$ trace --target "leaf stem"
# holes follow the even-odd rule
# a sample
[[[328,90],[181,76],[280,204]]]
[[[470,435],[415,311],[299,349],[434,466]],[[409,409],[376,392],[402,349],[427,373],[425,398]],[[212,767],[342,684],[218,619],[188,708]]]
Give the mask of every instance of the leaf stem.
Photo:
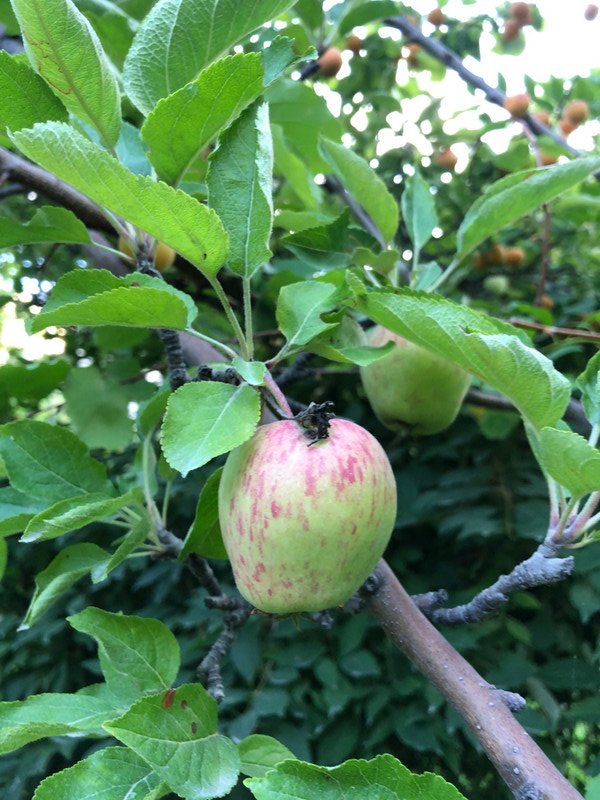
[[[253,330],[252,308],[251,285],[249,276],[242,279],[243,287],[244,319],[245,325],[245,334],[248,356],[248,360],[252,360],[254,353]]]
[[[284,394],[278,386],[268,369],[265,374],[265,385],[268,390],[275,400],[277,404],[284,413],[284,415],[292,417],[293,413]]]
[[[249,361],[248,348],[248,344],[245,337],[239,322],[223,289],[218,279],[215,277],[209,280],[209,281],[217,296],[222,306],[236,336],[240,345],[242,357]]]
[[[163,525],[166,526],[168,510],[169,502],[171,491],[172,485],[172,481],[168,480],[166,484],[163,501],[162,508],[162,512],[161,517]]]
[[[160,540],[157,532],[162,526],[161,518],[156,505],[154,501],[150,485],[151,454],[153,453],[151,435],[144,437],[142,452],[142,467],[143,489],[145,502],[148,512],[151,525],[149,536],[156,544],[160,544]]]
[[[461,260],[455,257],[445,270],[431,285],[427,290],[429,292],[434,292],[455,272],[459,265]]]
[[[229,358],[232,359],[238,355],[233,349],[222,343],[190,327],[185,331],[189,334],[211,345]]]

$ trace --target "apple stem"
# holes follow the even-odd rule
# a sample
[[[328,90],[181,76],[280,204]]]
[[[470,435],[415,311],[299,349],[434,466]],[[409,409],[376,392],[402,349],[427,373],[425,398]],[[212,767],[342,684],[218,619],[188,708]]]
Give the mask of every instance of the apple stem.
[[[268,369],[265,373],[265,385],[268,390],[285,416],[291,417],[293,416],[293,412],[285,396],[275,381]]]

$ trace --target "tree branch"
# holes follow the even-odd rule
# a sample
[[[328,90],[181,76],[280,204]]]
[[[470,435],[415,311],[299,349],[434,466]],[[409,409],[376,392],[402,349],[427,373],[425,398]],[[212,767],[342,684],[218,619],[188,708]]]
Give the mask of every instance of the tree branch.
[[[513,716],[502,693],[490,686],[462,656],[451,646],[418,609],[385,561],[380,560],[376,573],[382,584],[367,600],[367,606],[391,640],[433,684],[460,714],[517,800],[582,800],[581,796],[566,780]]]
[[[332,193],[337,195],[345,202],[361,225],[373,236],[383,250],[385,250],[387,246],[385,239],[379,228],[361,204],[356,201],[349,193],[337,177],[330,175],[325,176],[324,188]]]
[[[502,107],[506,98],[506,94],[497,88],[491,86],[479,76],[469,70],[463,63],[457,54],[439,42],[424,35],[418,27],[413,24],[405,17],[393,17],[385,20],[385,24],[401,31],[409,40],[418,44],[432,56],[443,64],[452,69],[469,85],[484,92],[487,99],[491,102]],[[530,114],[527,114],[518,120],[528,127],[531,132],[538,136],[546,136],[552,139],[572,155],[576,157],[583,155],[580,151],[570,146],[562,136]]]

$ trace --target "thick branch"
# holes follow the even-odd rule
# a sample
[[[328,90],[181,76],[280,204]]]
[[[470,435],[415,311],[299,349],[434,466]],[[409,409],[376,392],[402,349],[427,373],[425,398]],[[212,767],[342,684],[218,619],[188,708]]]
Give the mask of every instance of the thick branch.
[[[392,641],[436,687],[461,715],[517,800],[582,800],[581,796],[566,780],[513,716],[500,692],[494,690],[444,638],[416,607],[386,562],[381,560],[376,570],[383,583],[376,593],[367,599],[367,606]]]
[[[418,44],[432,56],[443,64],[452,69],[469,85],[484,92],[486,97],[490,102],[503,107],[506,96],[504,92],[488,84],[479,76],[469,70],[463,63],[457,54],[439,42],[424,35],[418,27],[414,25],[405,17],[394,17],[385,20],[385,24],[400,30],[409,40]],[[525,124],[535,135],[549,137],[574,156],[581,156],[580,152],[568,144],[562,136],[552,129],[542,123],[534,116],[528,114],[518,120]]]

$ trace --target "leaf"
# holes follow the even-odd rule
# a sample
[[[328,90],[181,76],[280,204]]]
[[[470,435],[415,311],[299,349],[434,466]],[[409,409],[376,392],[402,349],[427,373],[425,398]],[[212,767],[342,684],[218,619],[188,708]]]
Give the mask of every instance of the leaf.
[[[231,740],[216,733],[217,723],[216,703],[199,684],[186,684],[177,688],[169,698],[169,706],[165,707],[165,693],[161,692],[138,701],[121,717],[105,726],[105,730],[125,744],[144,759],[175,793],[183,797],[198,800],[221,797],[229,792],[236,782],[239,771],[240,761],[237,749]]]
[[[130,531],[124,535],[115,551],[105,561],[95,566],[91,572],[92,583],[96,584],[104,581],[113,570],[117,567],[148,538],[150,527],[148,519],[144,517],[132,527]]]
[[[86,447],[74,434],[64,428],[33,420],[21,420],[0,427],[0,455],[3,459],[12,487],[26,494],[34,490],[36,499],[52,503],[69,497],[98,492],[111,495],[115,492],[107,479],[104,466],[88,455]]]
[[[397,15],[398,11],[397,3],[392,0],[371,0],[371,2],[365,2],[353,7],[351,6],[348,11],[341,19],[339,25],[339,34],[342,36],[348,33],[355,27],[364,25],[370,22],[388,17]]]
[[[177,557],[181,560],[190,554],[195,553],[206,558],[227,559],[228,556],[223,543],[219,520],[218,505],[218,491],[223,468],[219,468],[206,481],[198,499],[194,521],[184,541],[182,549]]]
[[[118,139],[121,121],[119,92],[115,73],[105,55],[98,37],[85,17],[70,0],[12,0],[12,5],[21,28],[26,49],[34,67],[69,111],[91,125],[101,136],[107,146],[114,145]]]
[[[100,665],[108,687],[114,696],[127,703],[133,702],[143,695],[170,687],[178,674],[180,663],[179,647],[174,636],[166,626],[156,619],[110,613],[94,607],[88,607],[83,611],[67,618],[73,628],[92,637],[97,641]]]
[[[6,536],[23,531],[31,518],[43,509],[44,505],[37,500],[11,487],[2,487],[0,490],[0,536]]]
[[[393,342],[389,342],[379,347],[371,347],[366,344],[366,337],[359,323],[349,316],[344,316],[338,327],[312,341],[310,345],[310,350],[320,356],[342,364],[356,364],[360,366],[366,366],[386,356],[395,346]]]
[[[270,769],[285,760],[295,759],[294,754],[280,742],[270,736],[259,734],[253,734],[239,742],[238,747],[241,760],[240,772],[245,775],[252,777],[261,777]]]
[[[565,164],[557,164],[550,167],[519,172],[505,177],[493,184],[469,209],[457,233],[457,260],[462,259],[485,239],[511,222],[529,213],[542,204],[547,202],[576,185],[593,173],[600,170],[600,157],[588,157],[574,160]]]
[[[585,369],[577,378],[576,385],[581,391],[581,400],[587,417],[591,424],[595,425],[600,423],[600,352],[597,352],[588,362]]]
[[[204,68],[246,35],[293,6],[293,0],[254,0],[251,6],[228,0],[160,0],[149,13],[136,35],[124,65],[123,76],[126,91],[130,99],[144,114],[148,114],[162,97],[166,97],[195,78]]]
[[[11,134],[11,139],[24,154],[85,194],[96,203],[119,215],[177,251],[207,276],[214,276],[225,260],[227,252],[227,237],[216,214],[189,195],[143,175],[135,175],[105,151],[64,123],[49,122],[37,124],[31,128]]]
[[[282,237],[281,243],[303,261],[319,270],[326,268],[339,268],[347,266],[351,260],[349,249],[350,238],[349,227],[349,213],[346,209],[339,217],[329,223],[305,229]]]
[[[95,565],[105,560],[108,554],[101,548],[94,544],[88,543],[81,543],[64,548],[36,578],[36,588],[24,619],[19,630],[29,629],[49,607],[55,603],[57,599],[75,583],[91,571]]]
[[[64,385],[63,392],[66,403],[66,409],[76,433],[91,448],[103,448],[107,450],[121,450],[129,444],[133,435],[133,423],[128,414],[129,396],[124,387],[116,381],[102,375],[96,367],[75,368],[71,370]],[[146,295],[148,290],[141,289]],[[142,296],[142,303],[146,299]]]
[[[522,341],[520,331],[507,324],[480,314],[466,307],[427,293],[404,289],[393,292],[375,291],[357,298],[358,305],[364,313],[376,322],[443,357],[455,362],[507,396],[524,415],[538,428],[554,424],[563,414],[570,396],[570,383],[553,366],[550,360]]]
[[[50,119],[64,121],[68,120],[68,114],[62,103],[56,98],[42,78],[38,76],[23,58],[10,55],[3,49],[0,53],[0,125],[13,130],[32,126],[37,122],[45,121]]]
[[[126,506],[139,500],[140,490],[133,489],[127,493],[118,497],[107,497],[101,494],[86,494],[79,496],[67,498],[56,503],[49,508],[35,515],[28,524],[20,541],[28,543],[56,538],[64,534],[81,528],[93,522],[114,514]]]
[[[578,498],[592,492],[600,490],[600,451],[588,443],[582,436],[569,431],[546,427],[540,433],[540,448],[539,452],[541,463],[545,471],[560,484],[566,488],[573,498]]]
[[[381,232],[386,242],[392,241],[398,227],[399,219],[398,207],[395,199],[388,190],[384,183],[364,159],[341,144],[321,138],[320,143],[320,151],[334,173],[343,184],[345,189],[358,201],[367,212]]]
[[[24,404],[37,403],[60,385],[70,369],[69,363],[63,359],[53,362],[42,361],[30,364],[5,364],[0,367],[0,402],[13,398]]]
[[[110,800],[145,800],[148,794],[159,786],[160,778],[137,754],[124,747],[106,747],[69,767],[44,779],[37,787],[32,800]]]
[[[253,361],[247,361],[236,355],[232,360],[232,365],[240,377],[249,384],[253,386],[260,386],[264,385],[266,370],[266,366],[263,362]]]
[[[273,141],[274,157],[274,173],[283,177],[306,209],[316,210],[319,206],[319,202],[321,198],[321,191],[314,181],[313,176],[306,163],[293,152],[285,137],[283,130],[280,125],[272,124],[271,128]]]
[[[114,704],[106,700],[84,694],[48,693],[29,696],[26,700],[0,703],[0,753],[4,754],[20,748],[28,743],[45,737],[63,735],[80,731],[89,732],[101,731],[101,724],[115,716]]]
[[[85,243],[90,242],[88,230],[82,222],[69,210],[62,208],[50,206],[42,206],[36,210],[30,222],[24,223],[17,223],[13,218],[0,218],[0,248],[11,247],[15,245],[48,242]]]
[[[37,332],[51,325],[76,325],[95,326],[118,325],[125,327],[162,328],[185,330],[196,316],[196,308],[191,298],[157,278],[138,273],[133,273],[120,279],[103,270],[79,269],[68,272],[58,281],[41,313],[34,318],[31,327],[32,332]]]
[[[161,431],[161,444],[167,462],[185,477],[189,471],[205,464],[213,458],[239,446],[253,435],[260,417],[260,398],[258,392],[245,384],[238,386],[213,382],[197,382],[184,385],[170,395]]]
[[[454,800],[466,800],[456,788],[446,782],[441,776],[430,773],[413,774],[396,759],[387,754],[380,755],[369,761],[361,760],[350,760],[336,767],[322,767],[298,761],[285,761],[262,777],[247,779],[243,782],[258,800],[281,800],[285,797],[296,800],[363,800],[367,797],[379,800]]]
[[[322,321],[321,315],[335,306],[337,290],[332,284],[314,281],[304,281],[282,287],[278,297],[276,313],[279,328],[287,340],[289,347],[303,345],[325,331],[334,328],[337,323],[331,324]]]
[[[207,181],[209,206],[217,212],[229,236],[230,248],[228,266],[239,275],[249,278],[271,257],[269,242],[273,221],[272,188],[273,154],[268,109],[266,103],[258,103],[247,109],[220,137],[218,147],[210,157]]]
[[[438,225],[438,220],[434,200],[427,183],[418,172],[413,176],[407,178],[406,187],[403,193],[401,202],[403,218],[413,245],[414,249],[417,255],[430,238],[433,230]]]
[[[286,37],[277,37],[268,49],[260,53],[240,53],[220,59],[203,70],[197,78],[169,96],[159,101],[156,107],[151,111],[142,128],[143,139],[150,147],[150,158],[160,178],[177,185],[208,143],[237,118],[239,114],[261,95],[265,84],[275,79],[281,70],[293,60],[294,55],[291,49],[277,66],[277,70],[271,70],[269,75],[265,75],[265,68],[271,64],[269,60],[278,50],[277,43],[291,42]]]
[[[169,386],[158,389],[154,395],[146,401],[140,404],[136,421],[136,425],[140,438],[143,439],[157,427],[165,411],[167,402],[171,392]]]

